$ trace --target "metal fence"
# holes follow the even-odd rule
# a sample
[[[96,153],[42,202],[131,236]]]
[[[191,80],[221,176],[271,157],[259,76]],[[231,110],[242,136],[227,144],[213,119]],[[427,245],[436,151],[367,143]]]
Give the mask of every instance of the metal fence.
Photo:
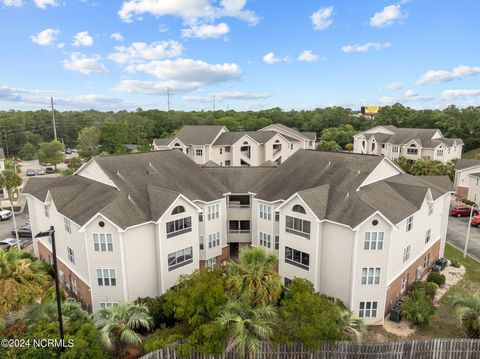
[[[428,359],[480,359],[480,340],[470,339],[433,339],[429,340],[408,341],[372,344],[368,343],[363,344],[359,344],[351,342],[339,342],[335,344],[326,344],[319,350],[313,353],[308,351],[303,345],[299,344],[291,346],[272,346],[267,343],[263,343],[255,359],[308,359]],[[179,355],[173,349],[165,348],[157,351],[146,354],[142,359],[179,359],[183,357]],[[215,357],[194,352],[188,357],[191,359],[212,359]],[[223,359],[236,359],[241,357],[231,352],[223,354],[216,358]]]

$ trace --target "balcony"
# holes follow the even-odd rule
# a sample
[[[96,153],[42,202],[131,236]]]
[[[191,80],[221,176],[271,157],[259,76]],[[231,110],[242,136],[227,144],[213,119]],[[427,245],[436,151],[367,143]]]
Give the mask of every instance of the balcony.
[[[229,223],[228,233],[231,234],[246,234],[250,233],[251,229],[249,220],[230,220]]]
[[[250,208],[250,196],[248,195],[232,195],[234,196],[229,196],[228,208],[232,208],[241,209]]]
[[[242,234],[251,233],[251,230],[249,229],[229,229],[228,233],[233,234]]]

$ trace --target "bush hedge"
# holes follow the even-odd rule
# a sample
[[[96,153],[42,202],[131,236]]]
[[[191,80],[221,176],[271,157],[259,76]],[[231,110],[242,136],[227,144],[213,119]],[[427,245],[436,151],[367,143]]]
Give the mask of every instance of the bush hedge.
[[[402,305],[401,313],[404,318],[408,321],[418,326],[423,326],[428,325],[434,314],[435,310],[431,298],[427,295],[423,289],[420,289],[414,292],[413,292],[407,296]]]
[[[410,285],[410,289],[413,293],[419,290],[423,290],[427,296],[431,298],[432,299],[434,299],[438,286],[437,284],[433,282],[419,281],[415,281]]]
[[[445,284],[446,279],[445,275],[442,274],[438,272],[432,272],[428,275],[427,280],[427,282],[432,282],[438,285],[439,287]]]

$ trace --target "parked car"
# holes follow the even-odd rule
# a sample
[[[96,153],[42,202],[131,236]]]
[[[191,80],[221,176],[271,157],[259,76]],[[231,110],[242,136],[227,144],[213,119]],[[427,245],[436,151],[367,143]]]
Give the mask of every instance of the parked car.
[[[470,216],[471,211],[472,213],[472,208],[469,206],[463,205],[465,206],[459,205],[455,205],[450,208],[449,214],[452,216],[460,217],[465,216]],[[479,213],[477,209],[473,209],[473,215],[478,215]]]
[[[37,170],[37,174],[40,175],[44,175],[45,173],[44,169],[42,168],[41,168]]]
[[[480,215],[475,215],[477,216],[473,216],[471,221],[471,225],[475,227],[480,227]]]
[[[4,243],[0,242],[0,250],[7,250],[11,247],[10,244],[6,243]]]
[[[21,237],[27,237],[31,238],[32,237],[32,233],[31,228],[29,224],[25,224],[17,228],[18,236]],[[11,232],[11,234],[15,236],[15,230],[14,228]]]
[[[26,175],[29,176],[35,176],[35,171],[32,169],[27,169],[26,171]]]
[[[46,173],[49,174],[54,173],[55,171],[54,167],[46,167]]]
[[[0,220],[5,220],[11,217],[12,215],[12,211],[6,209],[0,208]]]
[[[65,154],[72,154],[72,149],[70,148],[66,148],[65,150]]]
[[[1,241],[0,242],[1,246],[6,248],[7,249],[9,248],[17,245],[17,241],[16,238],[7,238]]]

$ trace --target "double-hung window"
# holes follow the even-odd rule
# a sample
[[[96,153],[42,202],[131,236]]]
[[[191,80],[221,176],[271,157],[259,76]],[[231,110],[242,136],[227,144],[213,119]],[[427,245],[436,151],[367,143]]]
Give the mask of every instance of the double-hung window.
[[[309,270],[309,254],[289,247],[285,247],[285,262],[290,264],[301,268],[307,270]]]
[[[68,260],[72,263],[75,264],[75,255],[73,250],[69,247],[67,247]]]
[[[426,232],[425,239],[425,243],[428,243],[430,241],[431,237],[431,228],[429,228]]]
[[[191,217],[187,217],[179,219],[169,222],[167,222],[166,225],[167,238],[169,238],[180,235],[184,233],[190,232],[192,229]]]
[[[70,234],[71,234],[71,221],[66,217],[64,217],[64,225],[65,231]]]
[[[362,272],[361,283],[363,285],[371,285],[375,284],[376,285],[380,283],[380,275],[381,269],[379,268],[362,268]]]
[[[272,216],[272,208],[271,206],[260,203],[259,206],[260,218],[271,221]]]
[[[364,245],[364,249],[367,250],[383,250],[384,232],[365,232]]]
[[[359,318],[373,318],[377,316],[377,314],[378,302],[374,301],[362,301],[361,303],[360,301],[359,314]]]
[[[97,282],[98,286],[116,286],[116,276],[115,269],[102,268],[96,270],[97,276]]]
[[[207,208],[207,220],[212,220],[218,218],[219,218],[219,204],[215,204],[213,205],[209,205]]]
[[[168,270],[171,271],[181,267],[189,264],[193,262],[193,254],[192,247],[189,247],[184,249],[168,254]]]
[[[407,218],[406,227],[406,232],[409,232],[413,227],[413,221],[414,217],[413,215]]]
[[[434,212],[434,202],[432,202],[428,204],[428,216],[432,215]]]
[[[263,232],[259,232],[259,241],[260,245],[267,248],[271,248],[271,235]]]
[[[286,216],[286,226],[285,231],[291,233],[310,239],[310,229],[311,225],[310,222],[305,220],[294,217],[288,216]]]
[[[208,249],[216,247],[220,245],[220,233],[218,232],[214,232],[216,233],[209,234],[208,237]]]
[[[199,157],[203,156],[203,150],[201,149],[196,149],[195,152],[195,156],[201,156]]]
[[[410,257],[410,251],[411,247],[409,244],[408,246],[404,248],[403,257],[403,262],[405,263]]]
[[[93,235],[94,251],[99,252],[112,252],[113,250],[113,245],[112,234],[110,233],[94,233]]]
[[[204,249],[204,237],[205,236],[201,235],[199,237],[199,249],[202,250]]]

